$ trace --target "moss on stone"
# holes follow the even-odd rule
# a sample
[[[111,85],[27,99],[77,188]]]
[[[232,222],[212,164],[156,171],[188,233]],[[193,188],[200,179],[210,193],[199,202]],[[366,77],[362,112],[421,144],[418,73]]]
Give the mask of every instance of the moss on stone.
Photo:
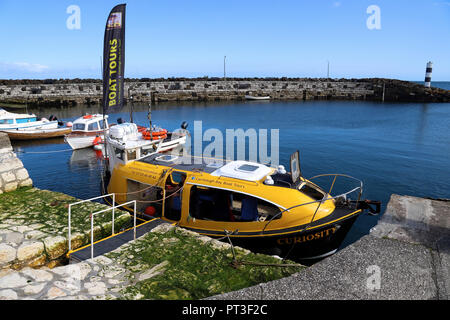
[[[45,243],[45,253],[48,261],[61,258],[68,251],[67,241],[63,241],[68,238],[68,212],[69,204],[77,202],[80,200],[62,193],[28,187],[24,187],[8,193],[0,194],[0,231],[8,233],[20,233],[26,241],[35,241]],[[92,201],[71,207],[71,217],[72,249],[78,248],[89,243],[91,225],[90,214],[110,207]],[[94,219],[94,239],[98,240],[111,235],[112,210],[96,215]],[[115,215],[115,228],[116,232],[128,226],[131,220],[131,216],[126,211],[116,210]],[[57,243],[52,243],[57,239]]]
[[[175,229],[164,234],[152,232],[118,251],[107,254],[109,258],[116,260],[132,272],[130,281],[135,284],[121,291],[124,299],[134,299],[139,296],[143,299],[200,299],[210,296],[240,289],[261,283],[285,277],[301,270],[301,267],[265,266],[246,264],[234,264],[229,248],[220,248],[212,243],[203,243],[196,237],[180,232]],[[281,260],[274,257],[253,253],[235,248],[237,255],[237,259],[260,264],[282,264]],[[152,276],[147,274],[141,282],[142,274],[163,263],[164,267],[154,271]],[[128,258],[133,255],[133,259]]]

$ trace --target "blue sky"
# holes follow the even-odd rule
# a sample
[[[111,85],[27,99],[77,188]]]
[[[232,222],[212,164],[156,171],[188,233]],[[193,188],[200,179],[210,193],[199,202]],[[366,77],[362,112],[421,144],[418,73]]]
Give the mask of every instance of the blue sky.
[[[433,81],[450,80],[450,0],[272,0],[183,0],[128,0],[127,5],[126,55],[126,77],[182,77],[223,76],[223,57],[227,55],[227,75],[231,77],[326,77],[328,60],[332,78],[386,77],[408,80],[423,80],[427,61],[434,61]],[[38,1],[0,0],[0,29],[3,33],[0,54],[0,79],[44,78],[100,78],[100,63],[106,19],[112,7],[123,2],[106,0],[42,0]],[[378,5],[381,13],[381,30],[368,30],[366,22],[371,15],[365,12],[370,5]],[[81,11],[81,29],[69,30],[65,24],[70,15],[66,11],[70,5],[78,5]]]

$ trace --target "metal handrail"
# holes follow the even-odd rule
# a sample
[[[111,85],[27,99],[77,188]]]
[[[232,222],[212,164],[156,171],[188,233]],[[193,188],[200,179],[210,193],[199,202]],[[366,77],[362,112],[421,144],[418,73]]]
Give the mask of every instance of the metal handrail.
[[[134,240],[136,240],[136,200],[135,200],[125,203],[121,204],[117,206],[116,207],[113,203],[113,207],[98,211],[90,215],[91,225],[91,259],[95,258],[94,257],[94,231],[93,233],[94,225],[94,219],[95,215],[106,212],[112,210],[113,210],[112,225],[112,235],[114,235],[114,210],[117,208],[123,207],[132,203],[134,204],[134,224],[133,228],[134,236]]]
[[[71,250],[71,209],[73,206],[81,204],[86,202],[90,202],[94,200],[101,199],[112,196],[113,200],[113,207],[115,203],[115,194],[113,193],[114,194],[110,194],[96,197],[85,200],[80,201],[70,204],[69,203],[68,212],[68,247],[69,253]],[[114,218],[114,210],[113,212],[113,220]],[[114,222],[113,224],[113,229],[114,227]]]
[[[309,182],[314,179],[321,177],[328,176],[333,176],[334,178],[332,185],[329,191],[322,199],[314,201],[296,205],[283,210],[278,213],[271,218],[265,225],[261,232],[264,233],[268,225],[277,217],[283,213],[292,209],[299,207],[316,203],[319,203],[318,207],[317,207],[311,220],[307,225],[305,229],[313,222],[316,214],[321,205],[326,201],[333,200],[338,198],[345,197],[349,194],[353,193],[359,189],[360,191],[358,197],[358,201],[360,200],[363,190],[363,182],[360,180],[351,176],[343,174],[322,174],[313,177],[306,180],[305,183]],[[336,181],[337,177],[341,177],[340,176],[352,179],[358,181],[360,184],[360,186],[342,194],[332,197],[330,194],[333,188]]]

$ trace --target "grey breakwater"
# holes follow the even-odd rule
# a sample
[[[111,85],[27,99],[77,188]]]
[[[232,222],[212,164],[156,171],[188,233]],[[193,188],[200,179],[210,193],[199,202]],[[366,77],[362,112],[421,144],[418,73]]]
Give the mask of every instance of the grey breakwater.
[[[397,102],[450,102],[450,91],[437,88],[426,88],[421,84],[405,81],[378,78],[358,79],[288,78],[211,78],[205,77],[192,79],[186,78],[152,79],[126,79],[124,92],[126,100],[135,102],[196,101],[245,100],[245,95],[262,96],[270,96],[272,100],[359,100]],[[59,107],[81,104],[100,104],[102,100],[102,82],[98,79],[62,79],[56,80],[48,79],[46,80],[0,80],[0,103],[9,104],[22,104]]]

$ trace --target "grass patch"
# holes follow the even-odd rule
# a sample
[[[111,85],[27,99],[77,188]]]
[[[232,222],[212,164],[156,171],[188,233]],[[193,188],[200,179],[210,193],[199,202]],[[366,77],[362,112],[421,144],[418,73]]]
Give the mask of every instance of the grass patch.
[[[220,249],[211,243],[204,243],[195,237],[183,233],[178,229],[174,229],[166,233],[149,233],[120,251],[107,254],[109,258],[116,260],[128,269],[132,270],[134,285],[128,287],[122,291],[124,299],[134,299],[138,297],[144,299],[200,299],[210,296],[237,290],[261,283],[282,278],[302,270],[302,267],[261,266],[242,264],[236,266],[232,264],[233,257],[230,249]],[[250,253],[246,250],[235,248],[237,259],[264,264],[281,264],[281,260],[274,257],[258,254]],[[148,279],[140,280],[141,275],[154,269],[154,274]]]

